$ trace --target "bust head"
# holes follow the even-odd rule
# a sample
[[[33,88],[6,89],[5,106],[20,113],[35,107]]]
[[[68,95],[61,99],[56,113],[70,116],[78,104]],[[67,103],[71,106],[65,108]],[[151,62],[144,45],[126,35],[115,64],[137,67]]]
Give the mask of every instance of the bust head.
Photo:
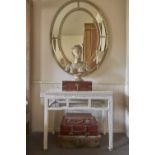
[[[87,71],[87,67],[85,62],[81,61],[82,50],[82,46],[80,45],[74,45],[72,48],[72,53],[74,57],[74,62],[71,62],[73,63],[67,65],[65,69],[65,70],[70,72],[71,73],[75,75],[75,79],[77,80],[81,80],[81,77],[80,76]]]
[[[72,53],[75,59],[81,59],[82,49],[81,45],[74,45],[72,49]]]

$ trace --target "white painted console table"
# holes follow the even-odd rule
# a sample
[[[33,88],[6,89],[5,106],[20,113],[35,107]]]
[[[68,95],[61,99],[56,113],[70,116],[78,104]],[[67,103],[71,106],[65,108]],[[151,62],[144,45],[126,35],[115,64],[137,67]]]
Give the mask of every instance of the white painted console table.
[[[48,110],[59,110],[80,109],[100,110],[107,111],[108,113],[108,123],[109,141],[109,147],[108,147],[110,151],[113,149],[113,96],[112,91],[70,91],[52,91],[54,92],[49,92],[43,93],[39,96],[44,98],[44,129],[43,146],[44,150],[47,150],[48,148]],[[92,103],[93,100],[102,100],[107,101],[107,106],[103,107],[95,107]],[[86,106],[81,106],[79,103],[79,106],[72,106],[75,104],[70,100],[86,100],[88,101]]]

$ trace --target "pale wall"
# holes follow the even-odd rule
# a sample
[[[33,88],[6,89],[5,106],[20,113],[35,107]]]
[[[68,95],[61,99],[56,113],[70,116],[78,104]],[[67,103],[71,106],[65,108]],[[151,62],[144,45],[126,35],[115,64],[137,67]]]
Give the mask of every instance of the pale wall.
[[[127,0],[126,5],[126,74],[125,89],[125,126],[126,134],[129,138],[129,21],[128,23],[129,19],[129,1]]]
[[[99,69],[90,75],[83,78],[86,80],[91,80],[97,85],[94,85],[95,89],[106,90],[113,90],[115,95],[114,100],[114,128],[116,132],[120,132],[124,131],[124,121],[125,117],[124,112],[124,89],[125,83],[126,61],[126,21],[125,0],[90,0],[93,2],[103,10],[108,22],[108,28],[110,37],[109,44],[109,49],[104,61]],[[64,0],[44,0],[40,1],[34,1],[33,16],[33,62],[32,71],[33,69],[32,82],[32,131],[41,131],[43,126],[43,107],[40,103],[41,101],[39,97],[40,92],[44,90],[50,89],[53,87],[58,87],[56,83],[60,83],[64,80],[73,80],[73,77],[61,70],[52,56],[49,42],[49,38],[50,26],[54,15],[59,7],[66,1]]]

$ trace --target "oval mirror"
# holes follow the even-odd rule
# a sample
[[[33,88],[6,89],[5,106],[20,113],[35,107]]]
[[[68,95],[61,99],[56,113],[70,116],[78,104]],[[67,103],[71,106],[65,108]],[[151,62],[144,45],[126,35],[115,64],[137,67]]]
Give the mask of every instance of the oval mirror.
[[[107,45],[108,41],[106,24],[103,15],[95,5],[90,2],[82,0],[72,1],[65,4],[59,9],[54,18],[51,26],[50,39],[52,52],[57,62],[62,69],[68,73],[74,75],[75,80],[82,80],[81,77],[86,75],[96,70],[101,64],[107,52]]]

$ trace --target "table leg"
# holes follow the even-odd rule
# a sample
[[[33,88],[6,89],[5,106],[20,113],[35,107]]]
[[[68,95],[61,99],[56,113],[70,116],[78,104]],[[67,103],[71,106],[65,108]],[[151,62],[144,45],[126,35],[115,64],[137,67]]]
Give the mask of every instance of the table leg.
[[[43,146],[44,150],[47,150],[48,148],[48,100],[49,99],[45,98],[44,103],[44,141]]]
[[[107,117],[105,117],[107,113],[104,109],[102,112],[102,132],[105,136],[106,134],[106,126],[105,128],[106,124],[105,121],[106,123],[105,118]]]
[[[54,136],[55,132],[55,111],[51,111],[53,112],[52,117],[52,133]]]
[[[109,103],[108,117],[108,123],[109,137],[109,151],[112,151],[113,149],[113,99],[111,99],[107,102],[109,102],[108,105]]]

